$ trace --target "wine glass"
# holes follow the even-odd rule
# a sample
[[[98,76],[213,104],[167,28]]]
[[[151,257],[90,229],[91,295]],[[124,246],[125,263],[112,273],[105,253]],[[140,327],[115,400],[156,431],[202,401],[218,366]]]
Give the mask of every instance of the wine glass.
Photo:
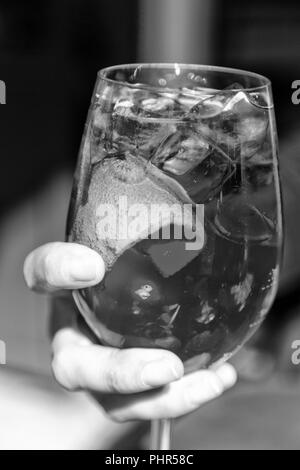
[[[103,345],[121,348],[139,347],[168,349],[178,355],[183,361],[186,374],[227,360],[253,335],[269,311],[277,290],[282,241],[282,224],[276,129],[270,81],[265,77],[245,71],[208,66],[172,64],[134,64],[107,68],[99,72],[87,120],[75,174],[67,226],[67,240],[84,244],[100,253],[106,263],[106,274],[100,285],[73,292],[75,301],[86,322]],[[153,448],[168,449],[170,438],[170,420],[162,420],[153,424]]]

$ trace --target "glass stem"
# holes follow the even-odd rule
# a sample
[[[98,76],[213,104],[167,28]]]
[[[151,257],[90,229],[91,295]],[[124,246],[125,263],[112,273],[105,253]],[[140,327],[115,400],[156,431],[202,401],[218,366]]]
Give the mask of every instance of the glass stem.
[[[150,450],[171,450],[171,433],[172,419],[162,419],[160,420],[153,420],[151,423],[151,443]]]

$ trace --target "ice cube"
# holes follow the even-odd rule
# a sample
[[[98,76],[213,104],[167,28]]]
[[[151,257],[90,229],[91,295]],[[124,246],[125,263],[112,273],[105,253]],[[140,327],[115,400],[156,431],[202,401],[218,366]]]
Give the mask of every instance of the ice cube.
[[[212,96],[197,104],[190,112],[190,118],[199,120],[199,130],[219,146],[233,158],[248,158],[258,151],[266,136],[268,125],[268,113],[266,109],[254,105],[251,100],[249,94],[243,91],[238,91],[230,90],[226,92],[220,92]]]
[[[236,104],[246,99],[247,100],[245,93],[241,91],[234,91],[234,89],[228,88],[227,91],[220,91],[206,97],[199,102],[191,109],[188,117],[192,118],[203,119],[207,119],[215,117],[224,112],[227,112],[232,110]]]
[[[267,141],[263,145],[256,153],[246,160],[245,165],[245,173],[248,181],[254,188],[266,186],[272,184],[274,180],[273,163],[273,159],[274,157],[272,145],[271,143]]]
[[[112,149],[112,111],[113,107],[112,103],[108,104],[108,103],[104,101],[99,104],[97,104],[93,110],[91,122],[90,135],[90,144],[91,160],[92,164],[97,163],[103,159],[107,153],[109,153]]]
[[[176,99],[177,102],[181,105],[182,109],[186,111],[186,112],[190,112],[190,110],[200,102],[204,100],[210,96],[209,90],[201,88],[196,87],[192,89],[187,88],[183,87],[180,91],[180,93]]]
[[[167,136],[171,135],[176,131],[176,127],[172,121],[160,121],[159,119],[155,120],[148,121],[144,119],[139,121],[138,135],[136,141],[137,145],[138,153],[148,160],[152,157],[150,156],[154,153],[161,143]]]
[[[232,136],[236,147],[240,146],[241,152],[241,156],[247,158],[254,154],[260,148],[266,137],[269,122],[268,118],[268,114],[266,110],[253,105],[249,98],[249,95],[243,92],[239,92],[225,107],[224,111],[228,114],[228,118],[233,120]]]
[[[107,111],[103,111],[102,106],[101,108],[100,106],[95,108],[93,112],[92,123],[92,132],[93,136],[98,143],[103,139],[109,138],[111,126],[111,113]]]
[[[178,153],[176,156],[171,158],[164,163],[163,167],[164,171],[177,175],[183,175],[196,166],[206,157],[204,155],[202,159],[197,150],[191,150],[190,151]]]
[[[130,87],[123,86],[125,87],[118,87],[114,90],[114,94],[117,98],[117,100],[115,101],[122,100],[128,100],[133,103],[135,104],[145,97],[146,94],[145,87],[143,84],[136,83],[138,84],[131,85]]]
[[[249,115],[241,116],[241,119],[237,121],[235,130],[237,139],[239,141],[241,148],[241,156],[247,158],[251,157],[258,151],[266,137],[267,130],[268,126],[268,121],[267,116],[264,111],[257,110],[256,112],[249,113]]]
[[[217,95],[212,96],[214,97],[209,97],[198,102],[189,112],[188,118],[193,117],[197,119],[207,119],[212,118],[219,115],[223,110],[225,104],[227,100],[227,96]]]
[[[132,111],[131,111],[134,105],[134,104],[131,100],[125,99],[117,101],[114,107],[114,113],[116,113],[118,114],[126,117],[126,115],[132,115]]]
[[[166,171],[175,175],[183,175],[201,163],[206,157],[210,151],[209,144],[200,136],[194,131],[178,126],[175,132],[167,136],[160,144],[152,157],[152,163]]]
[[[183,140],[179,143],[180,147],[178,153],[169,159],[164,162],[163,166],[163,170],[167,171],[176,175],[183,175],[197,166],[203,161],[210,152],[210,148],[208,143],[201,137],[195,133],[189,135],[188,138]]]
[[[237,194],[239,195],[230,195],[224,198],[222,202],[219,206],[217,215],[215,217],[214,226],[218,233],[231,240],[238,242],[243,242],[244,240],[262,242],[271,239],[275,231],[275,226],[273,221],[250,202],[245,195]]]
[[[158,94],[151,93],[153,95],[148,96],[135,103],[135,113],[142,122],[145,119],[177,119],[181,117],[184,118],[186,110],[182,104],[178,101],[177,95],[173,96],[164,93]]]
[[[151,161],[154,165],[163,170],[170,175],[180,183],[194,202],[199,203],[204,203],[211,199],[215,194],[221,190],[222,186],[234,171],[234,164],[224,150],[214,144],[213,140],[209,134],[210,130],[206,133],[201,121],[200,124],[194,123],[180,123],[175,126],[175,131],[165,136],[157,147],[152,153]]]
[[[199,254],[200,250],[186,250],[185,243],[183,240],[173,240],[169,241],[165,241],[159,242],[150,246],[147,250],[148,255],[150,256],[152,261],[164,278],[165,277],[169,277],[174,275],[174,274],[182,269],[195,258]]]
[[[210,151],[202,161],[189,171],[182,175],[174,175],[176,179],[184,188],[192,200],[196,203],[205,203],[211,200],[214,196],[220,192],[223,186],[233,173],[235,168],[232,162],[221,149],[215,148]]]
[[[169,113],[169,109],[173,107],[174,102],[170,97],[153,96],[145,98],[145,94],[141,89],[139,97],[120,99],[115,105],[113,116],[113,132],[112,136],[114,145],[118,150],[123,151],[129,150],[134,153],[149,159],[152,151],[157,148],[162,140],[176,129],[172,121],[166,118]]]
[[[127,99],[123,99],[118,101],[115,105],[112,116],[112,140],[115,147],[120,151],[134,151],[136,147],[136,143],[135,141],[138,134],[138,124],[135,115],[133,111],[134,107],[133,101]]]
[[[151,162],[159,168],[163,167],[165,161],[173,155],[178,153],[180,149],[181,141],[183,138],[179,126],[177,130],[177,127],[174,132],[166,135],[164,137],[159,144],[151,158]]]
[[[225,97],[223,112],[234,111],[238,105],[238,110],[242,110],[242,108],[245,104],[250,103],[249,99],[246,93],[242,91],[238,91],[232,95],[230,93],[227,98],[227,101]]]
[[[175,101],[170,98],[166,97],[151,97],[153,98],[148,98],[142,101],[141,104],[141,110],[151,115],[153,113],[165,114],[167,112],[173,111],[172,110],[174,106],[174,102]]]

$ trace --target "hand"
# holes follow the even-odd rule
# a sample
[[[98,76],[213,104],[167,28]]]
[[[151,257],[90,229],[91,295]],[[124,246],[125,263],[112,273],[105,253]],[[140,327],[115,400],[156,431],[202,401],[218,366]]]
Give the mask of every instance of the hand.
[[[82,245],[67,243],[50,243],[39,248],[29,254],[24,263],[24,277],[29,288],[36,291],[53,294],[53,313],[56,325],[53,340],[53,370],[56,380],[65,388],[72,391],[85,389],[92,393],[111,418],[119,422],[136,419],[145,420],[177,417],[193,411],[203,404],[217,397],[236,382],[236,374],[231,365],[225,364],[214,371],[205,370],[183,376],[184,371],[182,361],[174,353],[160,349],[126,349],[120,350],[95,344],[74,326],[76,311],[69,289],[77,289],[95,285],[101,281],[105,272],[103,260],[96,252]]]

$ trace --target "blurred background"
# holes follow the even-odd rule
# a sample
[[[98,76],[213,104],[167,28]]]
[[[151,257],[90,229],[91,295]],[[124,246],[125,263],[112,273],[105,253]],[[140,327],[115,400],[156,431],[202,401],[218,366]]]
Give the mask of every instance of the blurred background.
[[[300,216],[300,107],[292,104],[292,82],[300,78],[300,3],[295,0],[254,0],[247,2],[231,0],[55,0],[51,2],[0,0],[0,79],[6,82],[8,103],[0,108],[2,177],[0,187],[0,338],[7,343],[7,366],[0,366],[0,449],[33,449],[138,448],[146,445],[147,425],[133,423],[122,425],[111,423],[85,395],[65,393],[56,386],[51,376],[47,299],[27,292],[22,276],[22,265],[27,252],[42,243],[64,239],[64,229],[73,171],[97,71],[104,66],[140,61],[201,63],[248,69],[268,76],[272,81],[280,144],[280,161],[286,225],[286,243],[281,283],[278,297],[266,323],[252,343],[236,357],[235,362],[241,376],[240,384],[223,398],[176,423],[174,448],[187,449],[241,449],[254,448],[281,449],[300,449],[300,366],[292,366],[292,342],[300,339]]]

